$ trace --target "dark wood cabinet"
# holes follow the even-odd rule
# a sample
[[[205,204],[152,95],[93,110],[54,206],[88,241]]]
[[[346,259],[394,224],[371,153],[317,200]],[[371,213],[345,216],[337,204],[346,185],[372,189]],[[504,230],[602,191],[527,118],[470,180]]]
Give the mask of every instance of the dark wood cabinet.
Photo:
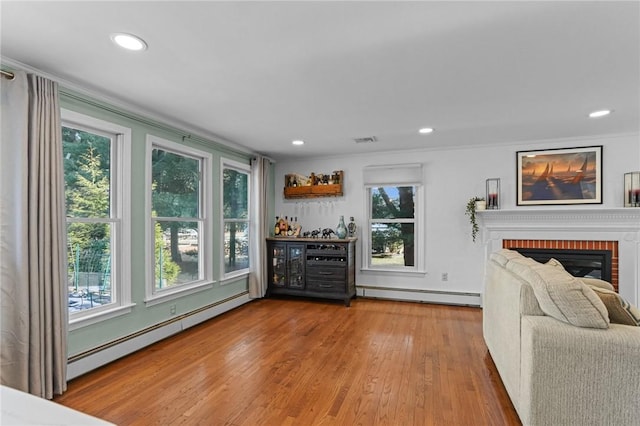
[[[350,301],[355,295],[355,239],[267,238],[267,247],[268,263],[269,269],[268,274],[269,278],[267,296],[278,294],[343,300],[346,306],[350,306]]]

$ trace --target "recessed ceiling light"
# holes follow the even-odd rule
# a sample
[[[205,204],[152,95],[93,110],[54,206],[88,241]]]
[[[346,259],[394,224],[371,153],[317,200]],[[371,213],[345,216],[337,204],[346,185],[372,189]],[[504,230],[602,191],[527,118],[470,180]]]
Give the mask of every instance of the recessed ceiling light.
[[[605,116],[611,114],[612,111],[610,110],[599,110],[597,111],[591,112],[589,115],[590,118],[597,118]]]
[[[304,141],[302,140],[296,140],[292,141],[292,144],[295,145],[303,145],[304,143]]]
[[[432,128],[421,128],[420,130],[419,128],[419,133],[424,134],[428,134],[433,132],[435,130]]]
[[[111,35],[112,41],[121,47],[128,50],[137,51],[142,51],[147,49],[147,45],[145,41],[138,37],[134,35],[123,33],[115,33]]]

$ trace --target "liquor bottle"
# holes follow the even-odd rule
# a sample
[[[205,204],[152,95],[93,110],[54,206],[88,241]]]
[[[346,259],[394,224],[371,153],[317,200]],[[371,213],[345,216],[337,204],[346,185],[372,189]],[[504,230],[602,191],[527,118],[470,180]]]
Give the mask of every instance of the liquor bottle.
[[[274,230],[274,234],[275,236],[279,236],[280,232],[280,220],[279,216],[276,216],[276,220]]]
[[[287,235],[288,225],[288,216],[283,217],[285,218],[281,217],[280,220],[279,224],[280,230],[280,234],[281,236],[285,236]]]

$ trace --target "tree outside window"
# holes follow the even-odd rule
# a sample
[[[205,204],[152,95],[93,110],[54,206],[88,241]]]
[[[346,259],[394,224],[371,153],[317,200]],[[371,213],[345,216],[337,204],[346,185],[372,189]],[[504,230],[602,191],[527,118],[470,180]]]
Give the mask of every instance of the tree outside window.
[[[68,126],[62,126],[67,227],[67,248],[69,291],[69,313],[96,308],[110,304],[114,301],[112,278],[114,221],[111,196],[113,192],[111,182],[112,141],[116,135],[103,135]]]
[[[155,284],[156,290],[197,281],[203,277],[200,266],[202,223],[200,216],[201,204],[201,159],[168,150],[163,147],[154,147],[151,152],[152,184],[152,211],[154,232]]]
[[[223,212],[224,274],[228,275],[248,270],[250,264],[249,253],[249,243],[250,239],[249,230],[249,166],[225,160],[222,173],[223,185],[223,201],[222,206]]]
[[[369,189],[370,199],[370,243],[369,266],[374,267],[387,267],[394,268],[415,266],[415,227],[416,223],[415,212],[415,204],[416,186],[378,186]]]

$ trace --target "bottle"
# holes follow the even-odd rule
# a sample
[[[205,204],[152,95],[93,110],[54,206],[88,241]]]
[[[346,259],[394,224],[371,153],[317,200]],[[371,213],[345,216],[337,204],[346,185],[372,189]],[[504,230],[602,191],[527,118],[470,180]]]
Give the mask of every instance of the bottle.
[[[339,223],[337,227],[335,232],[337,237],[340,239],[342,239],[346,238],[347,234],[347,229],[344,222],[344,216],[341,215],[340,218]]]
[[[280,225],[279,216],[276,216],[276,220],[274,230],[274,234],[275,236],[279,236],[280,232]]]
[[[355,237],[357,228],[354,219],[354,217],[350,217],[350,222],[347,227],[348,229],[348,236],[351,238]]]

